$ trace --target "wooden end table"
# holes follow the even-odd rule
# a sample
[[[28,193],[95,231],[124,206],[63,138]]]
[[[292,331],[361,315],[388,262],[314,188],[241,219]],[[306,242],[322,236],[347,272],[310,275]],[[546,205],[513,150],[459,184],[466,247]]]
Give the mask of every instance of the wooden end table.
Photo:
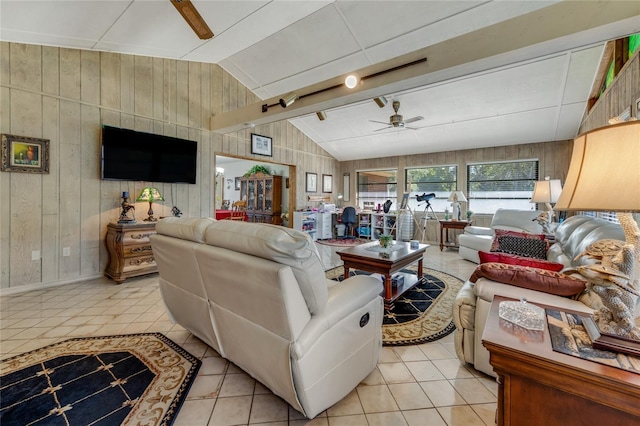
[[[456,244],[454,235],[454,241],[449,241],[449,229],[463,229],[467,226],[471,225],[473,221],[463,221],[443,220],[439,220],[440,226],[440,251],[443,251],[443,247],[455,248],[459,248],[458,244]],[[446,241],[443,237],[443,233],[446,229]]]
[[[500,318],[498,312],[500,302],[508,299],[495,295],[482,337],[482,344],[490,351],[490,362],[498,376],[499,387],[497,417],[498,425],[640,425],[640,375],[628,371],[553,351],[548,328],[541,331],[529,331]],[[539,307],[559,309],[536,303]]]
[[[385,276],[384,293],[385,308],[392,308],[395,300],[418,283],[422,279],[423,271],[423,256],[429,245],[419,244],[417,249],[411,249],[410,243],[398,241],[393,242],[403,247],[388,254],[367,250],[368,247],[379,247],[378,241],[370,243],[363,244],[345,249],[337,252],[344,264],[344,279],[348,278],[350,268],[378,274]],[[417,275],[409,274],[404,274],[404,282],[394,289],[392,285],[392,275],[406,266],[418,261]]]

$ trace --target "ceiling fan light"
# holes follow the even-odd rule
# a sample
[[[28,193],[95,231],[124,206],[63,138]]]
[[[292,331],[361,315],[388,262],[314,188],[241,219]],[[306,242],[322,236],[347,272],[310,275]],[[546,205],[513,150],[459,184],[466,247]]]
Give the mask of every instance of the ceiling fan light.
[[[381,108],[385,106],[387,104],[387,100],[384,96],[380,96],[373,99],[376,104]]]
[[[280,98],[279,103],[283,108],[286,108],[295,102],[298,98],[298,96],[294,93],[293,93],[283,98]]]
[[[350,89],[352,89],[356,87],[358,83],[358,78],[354,75],[348,75],[345,79],[345,86]]]
[[[324,121],[327,117],[326,112],[324,111],[319,111],[315,113],[320,121]]]

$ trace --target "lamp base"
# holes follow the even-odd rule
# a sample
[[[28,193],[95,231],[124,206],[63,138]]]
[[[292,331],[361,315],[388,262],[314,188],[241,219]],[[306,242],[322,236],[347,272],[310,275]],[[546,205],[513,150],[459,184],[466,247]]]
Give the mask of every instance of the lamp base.
[[[149,202],[149,205],[148,216],[144,221],[152,222],[156,222],[158,219],[153,217],[154,211],[153,213],[152,206],[152,202]]]
[[[582,322],[584,327],[592,342],[593,348],[598,349],[605,350],[627,354],[640,357],[640,341],[615,335],[602,332],[592,317],[582,317]]]

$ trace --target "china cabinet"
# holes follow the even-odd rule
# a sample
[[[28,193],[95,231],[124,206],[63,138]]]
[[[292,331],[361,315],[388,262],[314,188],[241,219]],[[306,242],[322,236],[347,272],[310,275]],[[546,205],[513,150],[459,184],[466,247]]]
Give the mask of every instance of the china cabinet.
[[[281,224],[282,183],[282,176],[264,174],[262,173],[257,173],[246,177],[242,177],[240,181],[241,185],[241,199],[247,202],[246,210],[247,220],[251,222],[269,223],[279,225]]]

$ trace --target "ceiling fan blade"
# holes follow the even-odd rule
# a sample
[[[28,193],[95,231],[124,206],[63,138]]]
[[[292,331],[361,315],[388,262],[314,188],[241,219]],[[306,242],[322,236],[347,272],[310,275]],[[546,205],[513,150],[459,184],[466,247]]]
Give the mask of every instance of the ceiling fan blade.
[[[211,38],[215,35],[213,33],[190,0],[169,0],[183,17],[200,39],[206,40]]]
[[[405,122],[403,123],[411,123],[417,121],[422,120],[425,118],[421,116],[417,116],[403,121]]]
[[[383,130],[390,128],[391,128],[394,126],[390,125],[388,126],[374,130],[374,132],[375,132]]]
[[[384,122],[373,120],[369,120],[370,122],[375,123],[387,125],[389,125],[389,123],[388,122]]]

